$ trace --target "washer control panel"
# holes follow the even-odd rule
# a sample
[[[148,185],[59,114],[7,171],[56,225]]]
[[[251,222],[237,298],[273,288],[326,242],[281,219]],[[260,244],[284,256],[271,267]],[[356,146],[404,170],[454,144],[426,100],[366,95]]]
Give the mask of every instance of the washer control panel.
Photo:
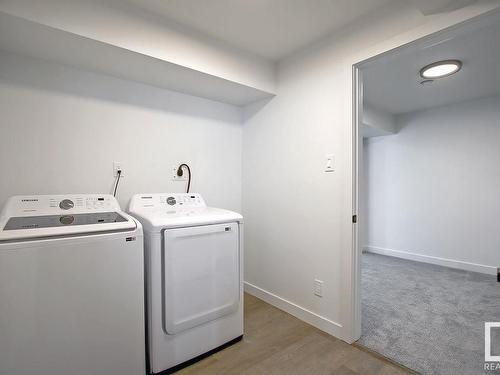
[[[132,200],[132,204],[138,204],[144,208],[176,208],[174,209],[183,208],[201,208],[206,207],[205,201],[203,199],[200,194],[194,193],[168,193],[166,194],[150,194],[140,195],[139,197]]]
[[[120,211],[119,205],[115,198],[108,194],[100,195],[96,194],[83,195],[49,195],[27,196],[17,196],[13,197],[7,202],[9,211],[12,216],[26,215],[47,214],[61,215],[77,213],[97,212]]]

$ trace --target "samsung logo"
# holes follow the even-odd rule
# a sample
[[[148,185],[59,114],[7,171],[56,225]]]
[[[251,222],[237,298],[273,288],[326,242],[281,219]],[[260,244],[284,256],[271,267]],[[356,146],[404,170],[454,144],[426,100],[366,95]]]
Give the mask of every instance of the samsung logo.
[[[152,199],[152,196],[142,196],[141,199]]]
[[[25,202],[38,202],[38,199],[23,199],[20,201]]]

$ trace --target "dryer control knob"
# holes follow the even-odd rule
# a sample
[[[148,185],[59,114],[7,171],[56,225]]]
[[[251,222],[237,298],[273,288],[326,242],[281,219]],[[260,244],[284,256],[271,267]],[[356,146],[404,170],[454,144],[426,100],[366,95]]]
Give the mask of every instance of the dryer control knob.
[[[66,210],[70,209],[74,207],[74,202],[72,200],[68,199],[64,199],[59,203],[59,207],[64,210]]]

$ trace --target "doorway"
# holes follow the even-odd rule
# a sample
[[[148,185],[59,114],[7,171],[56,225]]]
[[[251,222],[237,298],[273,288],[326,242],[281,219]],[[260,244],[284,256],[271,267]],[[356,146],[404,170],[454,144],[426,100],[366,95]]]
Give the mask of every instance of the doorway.
[[[500,79],[495,62],[500,58],[500,12],[494,12],[356,65],[355,70],[358,179],[359,220],[358,253],[360,257],[361,277],[358,300],[362,307],[358,322],[361,326],[361,337],[358,343],[422,374],[484,373],[484,326],[486,322],[500,321],[500,290],[495,277],[500,261],[500,238],[497,234],[500,223],[491,210],[500,212],[494,187],[500,184],[495,161],[500,159],[497,143],[500,137]],[[456,73],[437,78],[425,75],[425,67],[432,68],[439,62],[456,64]],[[492,340],[492,348],[500,344],[500,335]]]

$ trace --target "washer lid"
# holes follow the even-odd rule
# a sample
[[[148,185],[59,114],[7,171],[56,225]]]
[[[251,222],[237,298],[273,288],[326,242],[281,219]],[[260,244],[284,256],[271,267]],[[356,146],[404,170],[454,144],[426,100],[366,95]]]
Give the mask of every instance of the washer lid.
[[[145,231],[151,232],[156,231],[158,232],[165,228],[174,228],[213,224],[231,222],[242,222],[244,218],[238,213],[223,209],[207,207],[202,197],[198,194],[166,194],[139,194],[132,197],[129,209],[130,214],[137,218],[142,224]]]
[[[49,237],[132,230],[136,228],[137,224],[131,217],[120,211],[119,206],[115,199],[110,196],[80,195],[76,196],[17,196],[9,199],[0,216],[0,241],[15,241],[44,238]]]

